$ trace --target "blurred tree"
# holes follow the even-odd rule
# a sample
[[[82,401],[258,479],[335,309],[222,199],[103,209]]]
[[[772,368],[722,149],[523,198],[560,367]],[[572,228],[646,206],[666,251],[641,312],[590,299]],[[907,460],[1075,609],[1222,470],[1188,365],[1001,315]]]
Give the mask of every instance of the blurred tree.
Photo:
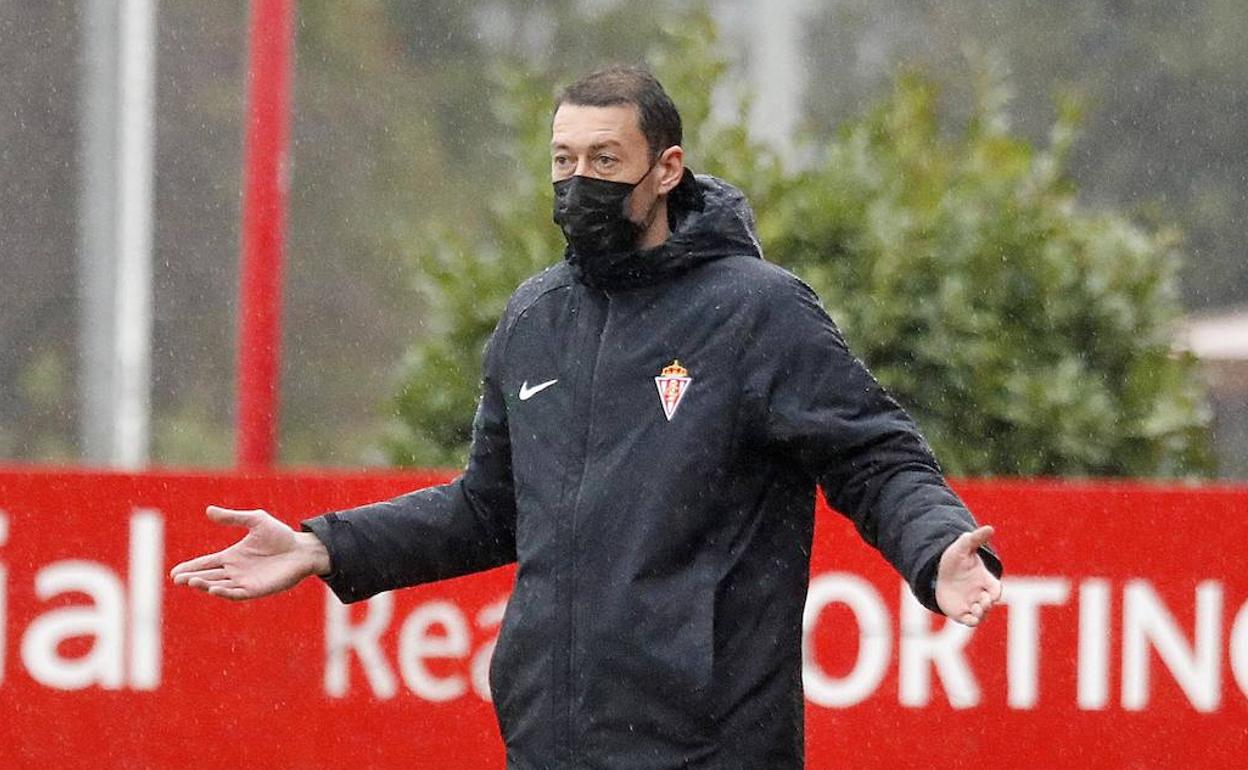
[[[1248,266],[1240,227],[1248,191],[1248,133],[1241,128],[1248,99],[1248,22],[1242,0],[1048,0],[842,0],[811,5],[804,44],[813,70],[831,75],[810,78],[807,96],[809,128],[825,133],[887,94],[898,67],[919,67],[940,85],[943,122],[954,126],[974,109],[973,72],[986,55],[1008,68],[1019,95],[1011,111],[1021,135],[1039,141],[1052,123],[1052,92],[1078,92],[1088,106],[1079,143],[1072,150],[1068,166],[1084,206],[1131,212],[1156,224],[1171,222],[1181,225],[1189,258],[1182,268],[1183,295],[1188,308],[1204,308],[1248,301]]]
[[[650,60],[683,109],[692,167],[721,174],[751,194],[767,255],[801,274],[823,295],[856,351],[917,418],[951,474],[1018,474],[1177,475],[1209,470],[1204,402],[1190,360],[1170,353],[1171,326],[1177,317],[1175,233],[1144,230],[1118,215],[1086,215],[1073,205],[1074,188],[1063,170],[1077,123],[1075,106],[1064,104],[1048,150],[1040,151],[1008,132],[1004,82],[985,72],[965,130],[942,137],[934,85],[914,75],[899,78],[893,94],[864,118],[849,122],[826,148],[808,148],[809,165],[790,173],[743,132],[744,101],[721,120],[713,118],[712,99],[728,67],[706,17],[697,13],[673,19],[658,38]],[[540,72],[528,77],[511,68],[507,119],[514,129],[518,175],[493,198],[482,230],[439,228],[416,250],[433,335],[410,348],[396,405],[400,416],[388,444],[392,459],[406,465],[462,462],[477,388],[479,350],[516,283],[562,256],[562,239],[551,223],[548,173],[549,77]]]
[[[1173,230],[1146,231],[1118,214],[1087,214],[1074,205],[1075,188],[1064,172],[1078,118],[1074,104],[1064,103],[1047,150],[1039,151],[1007,131],[1004,83],[985,74],[966,130],[945,139],[940,132],[934,85],[910,74],[899,79],[891,97],[862,120],[849,122],[815,165],[789,179],[760,222],[763,240],[771,253],[812,283],[825,299],[858,354],[915,415],[949,472],[962,475],[1186,475],[1210,471],[1206,405],[1191,358],[1171,353],[1174,325],[1178,319],[1176,234]]]

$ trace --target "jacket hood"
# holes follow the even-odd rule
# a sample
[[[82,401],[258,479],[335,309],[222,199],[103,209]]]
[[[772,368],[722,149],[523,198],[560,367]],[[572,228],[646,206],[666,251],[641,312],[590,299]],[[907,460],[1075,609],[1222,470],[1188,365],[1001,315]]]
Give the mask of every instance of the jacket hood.
[[[590,260],[583,259],[569,246],[564,253],[575,277],[584,284],[605,290],[635,288],[660,282],[704,263],[731,256],[750,256],[762,259],[762,254],[755,229],[754,215],[743,193],[737,188],[712,175],[694,174],[686,168],[684,177],[668,197],[668,215],[672,233],[666,242],[651,249],[622,252]]]

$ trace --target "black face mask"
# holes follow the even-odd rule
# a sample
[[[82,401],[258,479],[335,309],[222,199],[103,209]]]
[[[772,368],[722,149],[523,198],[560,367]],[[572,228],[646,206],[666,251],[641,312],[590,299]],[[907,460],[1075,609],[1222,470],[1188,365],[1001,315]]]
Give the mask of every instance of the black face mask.
[[[561,229],[569,245],[580,260],[594,260],[608,255],[634,251],[653,214],[653,205],[644,223],[633,222],[628,216],[627,208],[630,195],[637,186],[648,177],[654,165],[640,179],[631,183],[581,176],[574,176],[554,182],[555,198],[553,220]]]

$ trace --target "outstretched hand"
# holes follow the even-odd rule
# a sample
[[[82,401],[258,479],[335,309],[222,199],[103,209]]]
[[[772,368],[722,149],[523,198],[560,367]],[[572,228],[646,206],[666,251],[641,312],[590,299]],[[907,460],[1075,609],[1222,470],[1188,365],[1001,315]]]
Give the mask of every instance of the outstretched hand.
[[[311,574],[326,574],[329,570],[329,554],[314,534],[298,533],[263,510],[235,510],[208,505],[206,512],[208,518],[217,523],[248,528],[248,532],[242,539],[224,550],[185,561],[172,568],[170,575],[175,584],[183,584],[210,594],[233,600],[253,599],[286,590]]]
[[[965,533],[944,550],[939,562],[936,588],[936,600],[942,611],[949,617],[962,624],[973,627],[978,625],[994,605],[1000,600],[1002,589],[1001,581],[988,570],[977,552],[980,547],[988,543],[994,533],[992,526],[983,526],[971,532]]]

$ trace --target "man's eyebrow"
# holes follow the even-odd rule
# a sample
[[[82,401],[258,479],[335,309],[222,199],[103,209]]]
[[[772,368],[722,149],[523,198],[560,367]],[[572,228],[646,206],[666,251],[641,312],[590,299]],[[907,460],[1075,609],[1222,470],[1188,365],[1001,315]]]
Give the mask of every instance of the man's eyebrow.
[[[602,141],[593,143],[588,148],[590,152],[610,147],[621,147],[623,143],[616,139],[608,139]],[[558,141],[552,141],[551,146],[551,150],[562,150],[571,149],[567,143]]]

